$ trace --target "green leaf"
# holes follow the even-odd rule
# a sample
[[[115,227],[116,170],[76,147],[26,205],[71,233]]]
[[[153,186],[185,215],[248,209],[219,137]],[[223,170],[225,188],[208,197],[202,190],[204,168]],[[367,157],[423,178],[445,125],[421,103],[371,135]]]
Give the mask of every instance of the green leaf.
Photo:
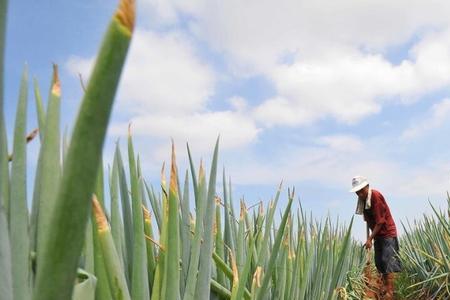
[[[222,231],[221,226],[222,222],[221,217],[221,205],[220,200],[221,199],[217,198],[215,220],[215,248],[218,255],[222,258],[225,256],[224,251],[225,247],[222,235]],[[226,288],[227,281],[225,280],[225,276],[223,272],[219,269],[217,269],[216,272],[217,280],[220,284],[225,286]]]
[[[186,144],[189,160],[190,167],[192,180],[193,182],[194,195],[197,195],[198,193],[198,186],[197,177],[195,171],[193,160],[189,146],[189,144]],[[197,206],[198,206],[197,202],[196,205]],[[197,201],[197,198],[196,199]]]
[[[230,299],[231,297],[231,293],[227,288],[223,286],[219,283],[213,279],[212,278],[210,283],[211,287],[212,292],[213,291],[221,297],[221,299]]]
[[[146,207],[147,203],[145,203],[143,208],[144,214],[144,229],[146,237],[147,262],[147,268],[149,287],[150,293],[152,292],[155,272],[156,268],[155,247],[153,243],[154,237],[150,212]],[[141,181],[141,190],[143,190],[143,181]],[[144,191],[142,191],[143,197],[144,199]]]
[[[180,229],[181,239],[181,279],[180,294],[184,296],[185,284],[187,279],[188,273],[189,262],[191,245],[191,241],[192,235],[190,229],[189,200],[189,175],[186,169],[184,184],[184,189],[183,194],[182,201],[180,201],[181,211]]]
[[[115,154],[115,160],[117,161],[118,167],[119,185],[120,189],[122,213],[124,224],[124,238],[125,246],[123,250],[125,252],[124,259],[125,271],[128,283],[131,287],[132,261],[133,263],[133,228],[132,215],[129,196],[128,187],[126,179],[125,171],[119,146],[117,143]]]
[[[243,299],[246,285],[247,285],[247,280],[249,276],[251,269],[251,265],[254,251],[249,250],[251,249],[252,249],[254,244],[254,239],[250,237],[249,245],[248,243],[249,249],[246,259],[245,265],[243,267],[242,271],[239,275],[239,279],[238,286],[234,289],[232,290],[232,294],[231,298],[232,300],[236,300]]]
[[[201,250],[199,270],[195,295],[195,299],[208,299],[210,292],[211,264],[211,258],[213,251],[213,224],[216,200],[215,199],[216,194],[215,191],[216,185],[217,167],[219,144],[219,139],[218,137],[215,147],[210,173],[208,190],[206,212],[203,220],[204,222],[204,233],[203,242]]]
[[[151,206],[154,213],[157,224],[159,230],[161,230],[162,226],[162,215],[160,203],[160,199],[157,199],[152,186],[149,187],[145,180],[144,179],[144,184],[147,195],[150,201]]]
[[[9,224],[9,177],[8,154],[7,138],[5,121],[4,116],[4,61],[5,41],[5,37],[8,0],[0,0],[0,205],[4,206],[6,217]]]
[[[132,27],[134,19],[134,1],[122,0],[118,12],[111,22],[101,48],[88,85],[74,129],[67,156],[54,212],[51,218],[51,228],[45,240],[42,252],[43,260],[38,269],[34,293],[34,300],[46,300],[67,299],[71,297],[76,274],[76,270],[83,244],[86,226],[90,211],[90,200],[93,193],[103,145],[114,98],[130,42]]]
[[[239,220],[238,231],[236,247],[236,263],[239,271],[241,272],[243,267],[244,262],[244,258],[245,236],[244,238],[245,232],[245,215],[247,214],[247,210],[245,206],[245,204],[243,200],[241,200],[240,205],[240,216]]]
[[[64,130],[62,138],[62,168],[64,168],[68,150],[70,141],[67,127]]]
[[[9,213],[10,191],[10,179],[8,158],[9,156],[8,152],[6,130],[3,115],[0,115],[0,203],[5,209],[6,218],[7,218],[9,224]]]
[[[343,264],[346,257],[347,252],[350,245],[351,237],[351,231],[354,219],[354,217],[352,217],[351,221],[344,239],[340,249],[340,254],[338,258],[338,261],[333,271],[332,279],[331,281],[328,299],[331,300],[332,298],[333,292],[337,287],[340,278],[341,272],[338,271],[342,270]]]
[[[272,226],[274,214],[278,203],[282,187],[282,183],[281,182],[276,193],[275,200],[270,202],[268,210],[268,216],[266,220],[263,240],[257,254],[258,262],[258,266],[263,267],[265,263],[269,244],[270,231]]]
[[[271,279],[273,270],[274,269],[276,260],[278,256],[281,243],[284,233],[291,207],[293,199],[293,197],[289,196],[288,204],[284,212],[281,223],[280,223],[273,246],[269,261],[267,267],[264,271],[265,275],[263,277],[263,281],[260,288],[257,291],[257,300],[262,300],[269,287],[269,283]]]
[[[177,175],[175,152],[173,142],[172,145],[172,158],[170,180],[168,210],[168,234],[166,247],[167,251],[165,271],[166,282],[165,289],[165,299],[170,300],[175,300],[179,298],[179,287],[180,273],[179,269],[180,253],[179,215],[179,207]]]
[[[53,77],[50,90],[49,101],[46,114],[47,118],[45,121],[46,127],[44,130],[44,134],[40,151],[35,184],[36,193],[33,199],[34,205],[33,217],[37,219],[37,231],[36,236],[37,242],[36,246],[37,252],[37,264],[38,268],[42,264],[44,241],[47,236],[51,226],[51,218],[55,210],[57,193],[60,180],[61,167],[60,162],[60,102],[61,98],[60,83],[58,78],[56,65],[54,65]]]
[[[30,249],[32,252],[36,252],[37,244],[38,222],[39,208],[40,202],[39,204],[39,199],[41,192],[40,185],[40,181],[42,170],[42,156],[39,152],[39,156],[37,164],[34,181],[34,186],[32,202],[32,208],[30,220]],[[41,153],[42,146],[39,151]]]
[[[41,142],[42,142],[44,134],[45,127],[46,115],[44,108],[40,91],[38,82],[36,78],[35,77],[33,81],[34,83],[34,87],[35,101],[37,112],[38,120],[39,134]]]
[[[234,206],[231,204],[235,201],[233,201],[232,192],[232,187],[231,178],[228,183],[228,205],[230,221],[231,230],[231,234],[233,242],[234,247],[236,246],[237,242],[237,234],[238,236],[237,230],[238,232],[237,225],[237,218],[234,210]]]
[[[132,282],[131,294],[134,300],[146,300],[150,298],[148,286],[147,259],[146,247],[144,233],[144,227],[141,194],[139,190],[139,180],[134,156],[134,152],[131,135],[128,136],[128,151],[131,186],[133,221],[133,262],[132,277],[131,284]]]
[[[230,248],[233,253],[235,253],[235,248],[234,241],[232,235],[232,230],[231,226],[235,227],[234,226],[234,218],[231,214],[230,207],[230,203],[229,196],[227,188],[227,184],[225,174],[225,168],[223,171],[223,188],[224,210],[224,241],[225,245]],[[221,251],[224,253],[225,249]],[[227,261],[227,259],[224,260]]]
[[[93,213],[95,217],[96,223],[95,227],[98,234],[98,239],[102,254],[103,263],[109,284],[110,291],[109,295],[109,299],[126,300],[130,300],[130,297],[125,277],[119,256],[117,252],[107,220],[101,205],[94,196],[93,199]]]
[[[84,246],[84,269],[88,272],[94,274],[95,272],[95,265],[94,260],[95,262],[94,245],[94,231],[92,221],[93,220],[89,219],[88,222],[86,229],[85,241]]]
[[[206,202],[207,196],[206,183],[204,173],[203,166],[204,165],[200,164],[200,168],[198,182],[198,187],[194,190],[196,190],[195,199],[196,197],[196,215],[195,224],[194,235],[193,239],[191,243],[191,250],[190,255],[188,272],[186,286],[183,300],[191,300],[195,299],[195,290],[197,282],[197,276],[199,264],[202,239],[204,232],[204,226],[203,222],[206,208]],[[195,172],[191,172],[192,176],[195,176]],[[190,166],[193,168],[193,165]]]
[[[121,232],[123,232],[124,228],[122,224],[119,206],[118,191],[119,178],[118,167],[118,163],[115,155],[112,168],[109,179],[111,206],[111,232],[115,246],[117,250],[118,254],[121,259],[122,267],[124,267],[123,260],[122,262],[123,254],[122,247]]]
[[[285,234],[285,239],[282,243],[282,245],[279,256],[277,260],[276,269],[276,279],[274,282],[274,295],[276,299],[284,299],[284,295],[286,288],[286,271],[287,255],[288,251],[286,241],[286,231]]]
[[[11,263],[11,253],[9,237],[8,226],[5,213],[3,208],[0,204],[0,270],[2,270],[0,273],[0,294],[4,300],[12,300],[13,298],[12,282]]]
[[[93,210],[92,215],[92,230],[94,257],[94,266],[95,274],[97,278],[96,295],[96,300],[108,300],[112,298],[111,291],[112,287],[110,288],[109,284],[108,275],[105,267],[104,256],[104,252],[102,248],[99,233],[95,224],[95,215]],[[97,179],[96,183],[95,194],[98,198],[99,205],[104,209],[103,199],[104,189],[103,170],[102,163],[100,163],[100,167],[97,174]]]
[[[11,174],[11,191],[10,214],[10,226],[11,248],[13,287],[14,298],[26,300],[31,298],[30,277],[31,269],[30,250],[28,226],[28,215],[26,191],[26,132],[28,85],[28,75],[25,67],[21,82],[19,100],[17,108],[14,136],[14,141],[13,158]]]

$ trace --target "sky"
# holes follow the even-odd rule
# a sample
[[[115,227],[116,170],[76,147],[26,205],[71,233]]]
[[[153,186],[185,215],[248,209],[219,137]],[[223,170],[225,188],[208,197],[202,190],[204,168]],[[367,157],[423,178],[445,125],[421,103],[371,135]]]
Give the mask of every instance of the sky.
[[[329,216],[349,222],[355,211],[356,196],[348,192],[352,176],[366,175],[372,187],[384,193],[401,233],[402,223],[432,212],[429,202],[444,209],[450,184],[450,57],[450,1],[320,0],[238,1],[194,0],[142,0],[137,3],[138,16],[134,35],[120,84],[104,150],[105,166],[111,163],[116,140],[124,148],[129,123],[141,159],[144,175],[153,185],[158,186],[161,164],[170,160],[171,137],[175,142],[180,171],[187,168],[186,141],[190,146],[197,164],[201,159],[209,166],[216,138],[220,135],[220,167],[232,181],[235,206],[241,197],[250,205],[262,200],[266,205],[275,193],[278,185],[283,179],[282,207],[287,201],[287,187],[294,186],[303,208],[318,218]],[[30,1],[16,0],[9,3],[6,46],[5,89],[7,127],[11,134],[21,73],[25,65],[44,91],[48,90],[53,62],[58,64],[62,83],[62,130],[71,130],[82,96],[79,74],[87,81],[104,32],[118,2],[103,0],[77,1]],[[29,130],[37,127],[34,100],[30,83]],[[354,236],[363,240],[366,229],[360,216],[355,221]],[[30,166],[36,165],[38,140],[29,145],[28,158]]]

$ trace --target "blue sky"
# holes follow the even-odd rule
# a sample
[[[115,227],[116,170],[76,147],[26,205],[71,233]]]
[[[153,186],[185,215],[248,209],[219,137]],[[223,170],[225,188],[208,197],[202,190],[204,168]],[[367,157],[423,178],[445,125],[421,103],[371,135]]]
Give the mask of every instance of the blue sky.
[[[105,163],[111,162],[114,141],[119,138],[123,141],[130,121],[147,178],[157,185],[161,163],[169,160],[170,137],[174,138],[178,151],[180,170],[186,167],[185,141],[189,141],[197,161],[203,158],[208,162],[217,134],[221,135],[221,164],[232,179],[236,200],[243,196],[251,204],[261,200],[268,202],[273,195],[279,182],[284,179],[285,187],[294,185],[305,209],[320,217],[329,214],[348,221],[353,214],[356,200],[348,191],[352,176],[363,175],[386,196],[399,228],[401,222],[431,211],[428,201],[444,208],[450,183],[450,140],[447,134],[450,130],[450,5],[447,1],[359,1],[355,0],[327,1],[210,1],[144,0],[138,2],[137,27],[119,89],[105,148]],[[19,1],[10,1],[6,50],[6,109],[8,130],[12,129],[20,75],[25,61],[32,76],[37,77],[43,91],[48,90],[52,62],[59,64],[63,90],[63,111],[62,128],[70,127],[76,114],[81,96],[78,72],[88,81],[90,69],[103,34],[117,1]],[[29,130],[37,125],[34,105],[30,104]],[[32,165],[37,155],[37,141],[29,147],[29,160]],[[361,218],[356,221],[355,237],[365,235]]]

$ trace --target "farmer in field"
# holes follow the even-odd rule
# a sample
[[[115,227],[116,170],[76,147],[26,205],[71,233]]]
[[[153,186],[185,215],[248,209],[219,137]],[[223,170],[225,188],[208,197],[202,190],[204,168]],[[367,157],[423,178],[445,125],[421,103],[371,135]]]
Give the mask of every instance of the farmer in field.
[[[375,255],[375,262],[377,270],[382,274],[385,295],[383,299],[393,299],[394,287],[394,272],[401,272],[401,265],[397,254],[399,250],[396,227],[389,208],[382,194],[378,191],[369,187],[369,184],[366,178],[362,176],[357,176],[352,179],[352,188],[349,192],[355,192],[358,198],[356,213],[364,216],[364,219],[367,224],[367,240],[364,247],[371,249],[374,243]]]

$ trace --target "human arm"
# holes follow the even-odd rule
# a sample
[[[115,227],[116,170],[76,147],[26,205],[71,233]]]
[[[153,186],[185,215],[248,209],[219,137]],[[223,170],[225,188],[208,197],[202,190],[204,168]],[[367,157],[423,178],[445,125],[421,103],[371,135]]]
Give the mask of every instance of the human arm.
[[[368,230],[367,236],[367,240],[364,246],[369,250],[372,246],[373,239],[378,236],[379,233],[383,226],[386,222],[386,209],[385,202],[383,196],[379,193],[374,191],[372,194],[372,204],[371,211],[372,209],[373,220],[375,224],[372,231],[370,235]]]
[[[379,224],[377,223],[374,228],[371,235],[370,233],[369,235],[369,230],[367,236],[367,240],[364,246],[368,249],[371,249],[372,245],[372,242],[374,238],[378,233],[380,231],[383,224]]]

